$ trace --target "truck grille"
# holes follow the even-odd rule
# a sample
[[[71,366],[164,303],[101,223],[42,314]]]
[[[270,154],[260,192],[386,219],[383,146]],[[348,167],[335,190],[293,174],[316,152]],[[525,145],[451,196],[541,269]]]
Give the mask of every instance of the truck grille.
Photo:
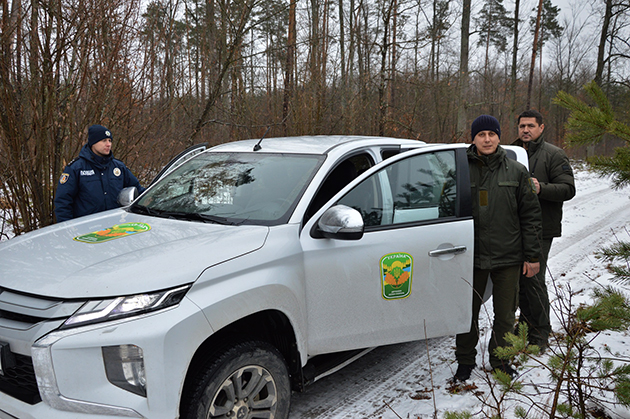
[[[4,318],[6,319],[13,320],[25,323],[35,324],[46,319],[26,315],[7,311],[5,310],[0,310],[0,318]]]
[[[35,404],[41,401],[31,358],[23,355],[15,354],[16,364],[14,367],[4,370],[4,375],[0,375],[0,391],[29,404]]]
[[[0,343],[4,356],[13,360],[3,365],[3,374],[0,374],[0,392],[4,393],[29,404],[35,404],[41,401],[31,354],[31,348],[36,341],[55,330],[85,302],[82,301],[63,300],[12,291],[5,288],[0,288]]]

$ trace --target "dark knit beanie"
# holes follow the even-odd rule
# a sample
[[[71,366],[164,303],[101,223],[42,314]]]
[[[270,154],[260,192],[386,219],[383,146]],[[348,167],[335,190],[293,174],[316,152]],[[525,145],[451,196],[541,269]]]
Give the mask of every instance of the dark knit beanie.
[[[111,132],[105,127],[101,125],[91,125],[88,130],[88,145],[91,147],[96,143],[106,138],[112,138]]]
[[[481,115],[474,120],[471,126],[471,140],[474,140],[475,136],[481,131],[485,131],[487,130],[495,132],[500,138],[501,134],[500,125],[498,121],[495,117],[488,115]]]

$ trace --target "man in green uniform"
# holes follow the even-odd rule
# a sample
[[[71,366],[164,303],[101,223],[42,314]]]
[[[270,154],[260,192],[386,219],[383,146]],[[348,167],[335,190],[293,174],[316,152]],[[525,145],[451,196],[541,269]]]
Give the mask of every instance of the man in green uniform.
[[[533,188],[533,184],[526,168],[521,164],[508,158],[504,149],[499,146],[501,132],[499,122],[493,116],[481,115],[471,125],[472,144],[467,151],[469,164],[475,234],[473,292],[473,315],[470,332],[456,335],[456,356],[458,367],[454,379],[458,381],[468,380],[476,364],[477,344],[479,339],[478,318],[484,292],[489,275],[493,282],[493,299],[494,315],[493,330],[488,349],[490,365],[493,369],[503,371],[511,376],[516,372],[509,364],[495,355],[495,348],[506,345],[504,334],[513,331],[518,298],[518,287],[521,274],[531,277],[538,273],[540,251],[539,236],[542,226],[540,205]]]
[[[530,170],[542,211],[542,249],[540,261],[540,271],[536,276],[531,278],[521,277],[519,292],[519,305],[520,309],[519,324],[524,323],[528,325],[529,333],[529,342],[539,346],[543,351],[548,345],[548,339],[551,331],[549,298],[545,278],[548,257],[553,238],[561,236],[561,226],[563,202],[571,199],[575,194],[575,190],[573,173],[568,157],[562,149],[545,141],[543,133],[545,127],[542,115],[534,110],[527,110],[520,114],[518,120],[519,138],[512,144],[522,146],[527,150]]]

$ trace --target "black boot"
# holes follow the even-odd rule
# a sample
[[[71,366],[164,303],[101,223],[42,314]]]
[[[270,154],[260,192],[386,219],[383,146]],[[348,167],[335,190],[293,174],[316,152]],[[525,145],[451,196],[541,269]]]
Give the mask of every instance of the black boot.
[[[456,381],[464,382],[470,378],[472,370],[475,368],[475,365],[471,365],[459,364],[456,372],[453,378],[455,382]]]

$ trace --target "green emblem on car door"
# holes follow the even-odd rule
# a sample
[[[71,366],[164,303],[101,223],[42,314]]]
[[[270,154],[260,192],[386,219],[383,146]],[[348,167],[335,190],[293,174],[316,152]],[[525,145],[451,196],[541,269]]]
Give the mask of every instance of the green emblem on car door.
[[[151,229],[150,224],[133,222],[113,226],[109,228],[75,237],[74,240],[85,243],[100,243],[123,237],[125,237],[147,231]]]
[[[413,260],[410,254],[404,253],[391,253],[382,257],[380,262],[381,270],[382,292],[382,297],[387,300],[401,299],[407,297],[411,293],[413,266]]]

